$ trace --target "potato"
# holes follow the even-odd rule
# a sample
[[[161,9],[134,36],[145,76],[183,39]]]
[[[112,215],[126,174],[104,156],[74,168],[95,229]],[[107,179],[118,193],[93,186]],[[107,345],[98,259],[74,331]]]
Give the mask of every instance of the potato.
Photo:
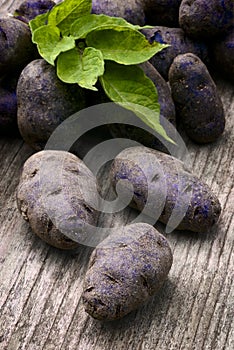
[[[172,27],[178,27],[179,25],[179,7],[182,0],[143,0],[144,11],[146,16],[146,23],[149,24],[154,25],[158,25]]]
[[[226,32],[233,25],[234,21],[234,4],[233,0],[214,0],[210,1],[204,0],[182,0],[179,11],[179,22],[181,27],[186,33],[186,34],[195,38],[211,38]]]
[[[140,25],[149,24],[163,25],[174,26],[178,26],[179,11],[179,7],[181,0],[128,0],[123,2],[122,0],[92,0],[92,12],[98,14],[103,13],[110,16],[122,17],[131,23]]]
[[[89,268],[86,274],[84,284],[82,298],[85,309],[91,316],[100,320],[112,320],[121,318],[144,303],[160,289],[170,270],[172,263],[172,253],[169,245],[165,237],[158,232],[153,226],[143,223],[137,223],[118,228],[115,235],[111,235],[100,243],[92,253],[89,264]]]
[[[136,0],[127,0],[123,2],[122,0],[93,0],[92,3],[92,13],[97,14],[103,14],[111,16],[120,17],[121,17],[133,24],[143,25],[145,22],[145,16],[142,4],[142,1]]]
[[[223,106],[215,84],[208,71],[204,63],[195,55],[191,53],[189,53],[182,55],[178,55],[174,60],[169,71],[169,82],[171,87],[172,95],[176,108],[177,120],[181,122],[182,127],[191,139],[199,143],[206,143],[214,141],[223,133],[225,126],[225,118]]]
[[[164,49],[153,56],[150,60],[152,64],[158,71],[167,82],[168,78],[168,74],[170,66],[177,55],[189,52],[193,53],[200,57],[205,63],[209,63],[208,51],[207,46],[204,42],[200,41],[196,41],[189,39],[181,28],[169,28],[161,26],[157,26],[151,29],[144,30],[144,33],[149,41],[151,42],[155,41],[161,43],[169,44],[170,46]]]
[[[0,20],[0,76],[6,75],[6,72],[11,72],[11,74],[13,70],[21,70],[28,63],[36,57],[36,51],[34,46],[31,40],[31,35],[29,27],[24,23],[12,17],[2,17]]]
[[[80,88],[77,84],[65,84],[57,77],[55,68],[42,59],[37,59],[28,64],[21,73],[17,86],[17,91],[18,109],[17,116],[19,129],[24,141],[36,150],[41,150],[45,145],[49,137],[59,124],[74,113],[85,107],[85,94],[84,89]]]
[[[140,65],[144,71],[146,75],[152,80],[155,85],[157,89],[158,95],[158,101],[160,105],[160,123],[164,126],[167,131],[169,136],[173,137],[175,130],[174,126],[176,125],[175,114],[175,108],[173,100],[172,100],[170,88],[166,82],[153,66],[148,62],[146,62]],[[144,130],[138,127],[122,124],[111,124],[109,128],[113,137],[120,137],[134,140],[148,147],[158,149],[167,152],[166,148],[155,136]],[[164,118],[169,121],[173,125],[170,129],[166,124],[165,126]]]
[[[122,195],[122,200],[127,197],[129,198],[129,193],[133,193],[132,199],[129,205],[132,207],[142,211],[147,203],[147,210],[145,207],[145,214],[153,218],[159,219],[162,223],[167,224],[172,214],[173,209],[175,206],[177,219],[170,224],[173,229],[188,230],[196,232],[208,232],[217,221],[221,211],[221,207],[218,198],[211,190],[208,185],[187,170],[185,165],[179,160],[171,156],[158,151],[143,147],[133,147],[124,150],[118,154],[113,163],[110,174],[110,179],[115,189],[118,182],[118,193]],[[178,217],[181,217],[181,221],[176,224]]]
[[[82,161],[74,155],[64,151],[46,150],[34,154],[25,162],[17,191],[17,202],[18,208],[25,220],[28,221],[33,232],[46,242],[55,247],[62,249],[72,249],[89,239],[85,224],[96,226],[98,212],[89,203],[93,203],[98,206],[98,201],[95,189],[95,177]],[[65,235],[75,237],[74,241]]]
[[[219,70],[222,74],[223,72],[227,78],[233,81],[234,81],[234,27],[233,29],[229,31],[226,35],[215,42],[212,47],[212,57],[214,61],[215,69],[215,70]]]
[[[39,15],[45,13],[50,10],[52,9],[52,8],[55,4],[55,2],[51,0],[25,0],[20,4],[19,8],[16,9],[13,16],[27,23],[34,18]]]

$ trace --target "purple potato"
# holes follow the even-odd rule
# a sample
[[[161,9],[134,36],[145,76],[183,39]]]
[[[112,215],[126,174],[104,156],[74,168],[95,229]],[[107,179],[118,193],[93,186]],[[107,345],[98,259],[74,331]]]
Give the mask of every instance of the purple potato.
[[[171,27],[178,27],[179,25],[179,7],[182,0],[143,0],[143,4],[146,17],[146,22],[147,24],[164,26]]]
[[[160,221],[166,225],[169,221],[173,210],[176,204],[176,215],[182,218],[173,229],[188,230],[196,232],[208,232],[217,221],[221,211],[221,207],[218,199],[207,184],[187,170],[186,166],[179,160],[171,156],[161,152],[144,147],[133,147],[124,150],[118,154],[113,163],[110,174],[110,178],[112,185],[116,188],[118,182],[118,194],[123,196],[122,200],[130,197],[129,194],[133,194],[132,199],[129,205],[142,212],[147,202],[147,206],[145,214]],[[176,225],[174,220],[172,225]]]
[[[55,4],[55,2],[51,0],[25,0],[20,4],[19,8],[16,9],[13,16],[27,23],[31,20],[37,16],[47,12],[52,9]]]
[[[24,23],[12,17],[2,17],[0,20],[0,76],[4,75],[8,72],[12,73],[12,71],[19,71],[23,69],[26,65],[36,57],[36,52],[35,47],[31,40],[31,33],[29,27]]]
[[[173,138],[173,136],[176,130],[175,127],[176,123],[175,116],[175,108],[173,100],[172,100],[170,88],[166,82],[154,67],[148,61],[140,65],[147,77],[151,79],[155,85],[157,89],[158,95],[158,101],[160,105],[160,123],[164,126],[166,130],[168,135]],[[167,152],[166,147],[152,134],[138,127],[124,124],[110,124],[109,128],[113,137],[119,137],[134,140],[140,143],[145,146],[152,148],[161,150]],[[171,126],[165,125],[164,118],[170,122]]]
[[[145,23],[145,16],[143,8],[142,1],[136,0],[127,0],[123,2],[122,0],[93,0],[92,3],[92,13],[97,14],[103,14],[116,17],[121,17],[133,24],[144,25]]]
[[[115,235],[111,235],[100,243],[92,253],[89,264],[89,268],[86,274],[84,284],[82,297],[85,311],[93,317],[100,320],[114,320],[123,317],[143,304],[161,288],[168,274],[172,264],[172,253],[169,245],[165,237],[158,232],[153,226],[143,223],[137,223],[118,228]]]
[[[68,117],[85,107],[85,94],[84,89],[80,88],[77,84],[65,84],[57,77],[55,68],[42,59],[31,61],[24,69],[19,78],[17,88],[18,110],[17,114],[19,130],[25,142],[36,150],[41,150],[45,145],[54,130]]]
[[[198,57],[191,53],[188,53],[183,55],[178,55],[174,60],[169,71],[169,82],[171,87],[172,95],[176,108],[177,120],[181,122],[181,125],[190,138],[196,142],[201,143],[208,143],[217,140],[223,132],[225,127],[225,118],[223,106],[215,84],[208,71],[206,66]]]
[[[180,28],[169,28],[161,26],[157,26],[152,29],[143,30],[148,40],[151,42],[155,41],[163,44],[169,44],[170,46],[164,49],[153,56],[150,60],[152,64],[158,71],[167,82],[168,78],[168,74],[170,66],[177,55],[189,52],[193,53],[200,57],[205,63],[209,63],[208,50],[207,45],[201,41],[196,41],[192,40],[185,35],[184,31]]]
[[[209,38],[214,37],[226,32],[233,25],[234,21],[234,0],[214,0],[210,1],[204,0],[182,0],[179,11],[179,20],[180,26],[186,33],[188,35],[195,38]]]
[[[95,189],[96,183],[95,177],[82,161],[73,154],[63,151],[54,151],[46,150],[34,154],[25,162],[21,176],[17,192],[17,202],[18,208],[25,220],[28,221],[33,232],[50,245],[62,249],[71,249],[75,248],[87,238],[85,224],[96,226],[98,212],[90,206],[90,200],[97,206],[97,201]],[[87,187],[89,190],[89,202],[84,196],[83,188],[87,192]],[[68,237],[71,234],[76,237],[76,241]],[[59,175],[62,168],[62,173],[61,178]]]

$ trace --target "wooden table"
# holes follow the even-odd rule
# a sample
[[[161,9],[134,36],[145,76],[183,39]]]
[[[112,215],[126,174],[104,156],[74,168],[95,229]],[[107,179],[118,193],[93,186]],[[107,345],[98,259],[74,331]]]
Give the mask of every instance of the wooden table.
[[[94,320],[85,313],[80,299],[84,274],[91,248],[81,248],[72,252],[64,252],[49,246],[34,235],[19,213],[16,206],[15,195],[21,169],[24,162],[33,152],[20,138],[0,138],[0,145],[0,311],[0,349],[13,350],[24,349],[39,350],[79,350],[100,350],[123,349],[144,350],[195,349],[229,350],[234,349],[234,329],[233,325],[234,305],[234,259],[233,255],[234,233],[233,209],[234,203],[233,178],[234,132],[234,86],[225,81],[218,81],[218,88],[221,94],[225,109],[227,123],[225,132],[220,140],[210,145],[198,146],[191,142],[187,143],[193,164],[193,169],[196,174],[205,180],[219,197],[223,209],[219,223],[211,232],[201,235],[175,231],[167,235],[174,254],[174,262],[168,278],[161,291],[146,305],[121,320],[108,323]],[[108,217],[108,223],[114,225],[129,222],[132,212],[126,208],[124,215]],[[1,12],[15,7],[19,1],[0,0]]]

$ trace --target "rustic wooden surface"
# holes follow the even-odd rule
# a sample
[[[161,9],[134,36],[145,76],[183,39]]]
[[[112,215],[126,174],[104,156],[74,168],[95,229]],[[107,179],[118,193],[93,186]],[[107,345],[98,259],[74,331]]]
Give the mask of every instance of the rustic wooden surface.
[[[118,321],[105,323],[94,320],[85,314],[80,298],[82,290],[82,283],[91,249],[81,248],[73,252],[64,252],[48,246],[33,234],[27,224],[21,217],[16,207],[15,194],[22,165],[33,151],[19,138],[0,138],[0,349],[15,350],[21,349],[44,350],[94,350],[128,349],[137,350],[201,349],[224,350],[234,349],[234,328],[233,324],[234,306],[234,263],[233,254],[234,232],[233,210],[234,202],[233,179],[234,131],[234,86],[224,81],[219,81],[218,86],[225,108],[227,123],[225,133],[219,141],[213,144],[199,147],[189,142],[188,146],[193,164],[193,171],[206,181],[219,196],[223,209],[219,223],[211,232],[204,235],[176,232],[167,235],[174,253],[174,262],[167,281],[159,294],[139,310]],[[116,225],[129,222],[132,213],[127,209],[122,216],[107,217],[107,222]],[[0,13],[14,8],[19,1],[0,0]]]

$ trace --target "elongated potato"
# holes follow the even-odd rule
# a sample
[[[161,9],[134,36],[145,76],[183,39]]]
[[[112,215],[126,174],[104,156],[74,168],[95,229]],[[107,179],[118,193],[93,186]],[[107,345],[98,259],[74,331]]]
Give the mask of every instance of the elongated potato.
[[[209,61],[208,51],[207,44],[201,40],[197,41],[190,39],[181,28],[170,28],[162,26],[156,26],[152,29],[148,29],[144,30],[144,34],[150,42],[158,42],[162,44],[168,44],[169,46],[156,54],[149,60],[167,82],[168,78],[168,74],[170,66],[177,55],[190,52],[195,54],[198,56],[207,64]]]
[[[199,143],[206,143],[214,141],[220,137],[224,130],[225,126],[225,117],[222,102],[217,90],[216,86],[205,65],[197,56],[191,53],[188,53],[183,55],[178,55],[174,60],[169,71],[169,81],[171,88],[172,96],[176,107],[177,119],[181,124],[188,135],[191,139]]]
[[[100,243],[92,253],[89,264],[89,268],[85,277],[83,292],[82,297],[85,309],[92,317],[102,320],[112,320],[121,318],[144,303],[160,289],[170,270],[172,263],[172,253],[169,245],[165,237],[158,232],[153,226],[143,223],[133,224],[117,229],[116,234],[110,236]]]
[[[129,193],[134,194],[129,205],[141,211],[145,209],[145,214],[157,219],[166,224],[170,221],[170,225],[173,229],[190,230],[196,232],[208,232],[217,221],[221,211],[221,207],[218,198],[211,190],[207,184],[188,171],[183,163],[177,159],[161,152],[144,147],[132,147],[120,152],[114,160],[110,174],[110,178],[113,185],[116,188],[118,182],[118,193],[129,199]],[[175,208],[175,216],[172,215]]]
[[[65,249],[73,249],[86,240],[86,224],[95,226],[97,218],[97,211],[89,203],[97,204],[97,200],[95,188],[95,177],[82,161],[73,154],[63,151],[52,151],[46,150],[34,154],[25,162],[17,192],[17,202],[19,210],[25,220],[29,222],[33,232],[49,244],[58,248]],[[76,239],[76,242],[66,236],[66,234],[70,235]],[[88,195],[84,196],[85,192]]]

